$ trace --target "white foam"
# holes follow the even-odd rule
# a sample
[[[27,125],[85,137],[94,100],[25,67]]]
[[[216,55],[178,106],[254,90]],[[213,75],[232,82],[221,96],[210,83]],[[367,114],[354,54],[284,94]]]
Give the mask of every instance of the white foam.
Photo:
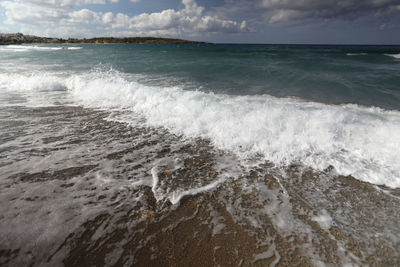
[[[29,51],[29,48],[25,47],[26,46],[12,45],[7,45],[3,46],[0,46],[0,51],[15,52],[24,52]]]
[[[369,55],[367,53],[346,53],[347,56],[360,56]]]
[[[212,190],[216,188],[217,188],[217,186],[225,181],[224,177],[219,179],[211,183],[201,187],[197,188],[193,188],[189,190],[183,191],[173,192],[172,196],[169,198],[170,202],[174,205],[178,203],[184,196],[195,195]]]
[[[0,46],[0,51],[14,52],[18,52],[37,51],[49,51],[68,50],[78,50],[83,48],[74,46],[70,47],[62,46],[49,46],[29,45],[3,45],[5,46]]]
[[[274,252],[275,248],[274,246],[271,246],[268,250],[262,253],[255,255],[253,263],[254,263],[258,261],[268,259],[274,256]]]
[[[256,263],[257,261],[264,260],[271,258],[274,256],[275,256],[275,260],[272,262],[271,262],[269,266],[272,267],[277,266],[275,265],[279,263],[281,257],[276,249],[276,245],[274,244],[272,244],[268,249],[268,250],[262,253],[255,255],[254,258],[253,263]]]
[[[167,199],[174,205],[179,203],[181,199],[185,196],[191,195],[195,195],[215,189],[217,186],[225,181],[225,178],[221,178],[204,186],[195,188],[191,188],[188,190],[183,190],[179,188],[176,191],[170,192],[169,188],[167,192],[163,192],[163,190],[159,190],[159,183],[158,168],[154,166],[151,170],[152,180],[152,191],[155,198],[157,202],[162,200]]]
[[[358,179],[376,184],[382,184],[392,187],[400,187],[400,165],[399,159],[400,135],[400,111],[387,111],[377,108],[352,105],[330,105],[287,99],[279,99],[267,95],[253,96],[236,96],[220,95],[195,91],[187,91],[179,87],[162,87],[142,85],[128,75],[113,71],[93,71],[84,74],[61,77],[43,74],[37,77],[19,75],[9,76],[0,74],[0,87],[27,88],[31,90],[39,90],[43,87],[56,89],[65,87],[75,102],[88,107],[105,108],[121,108],[128,109],[145,117],[148,125],[165,127],[175,134],[182,134],[187,137],[201,137],[210,139],[217,148],[231,150],[244,160],[259,155],[279,166],[298,162],[318,170],[323,170],[330,165],[334,166],[337,172],[343,175],[352,175]],[[182,197],[177,195],[172,201],[178,201]],[[115,119],[124,122],[124,117]]]
[[[13,74],[0,74],[0,87],[5,88],[12,91],[65,91],[66,89],[64,79],[51,74],[43,73],[32,73],[27,75]]]
[[[152,190],[154,197],[158,203],[162,198],[163,197],[159,195],[157,191],[157,187],[159,182],[158,172],[157,167],[153,167],[151,170],[152,180]]]
[[[328,212],[327,211],[323,209],[324,210],[321,210],[318,216],[315,216],[311,219],[317,222],[321,227],[322,228],[328,231],[332,224],[332,219]]]
[[[393,57],[397,59],[400,59],[400,54],[384,54],[387,56]]]

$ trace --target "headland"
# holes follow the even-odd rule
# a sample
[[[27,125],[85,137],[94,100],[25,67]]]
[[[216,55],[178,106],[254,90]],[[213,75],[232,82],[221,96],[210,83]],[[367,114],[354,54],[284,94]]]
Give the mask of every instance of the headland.
[[[206,44],[206,42],[201,42],[179,39],[168,38],[150,37],[125,37],[121,38],[109,37],[98,37],[86,39],[86,38],[81,39],[75,38],[61,39],[63,38],[40,37],[33,35],[25,35],[21,33],[10,33],[4,34],[0,33],[0,45],[28,44]]]

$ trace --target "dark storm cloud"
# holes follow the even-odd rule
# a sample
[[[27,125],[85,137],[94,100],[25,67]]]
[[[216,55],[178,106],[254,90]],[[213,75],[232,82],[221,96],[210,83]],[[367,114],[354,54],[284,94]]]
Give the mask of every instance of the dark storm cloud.
[[[400,0],[252,0],[226,0],[225,2],[229,5],[235,6],[239,8],[247,9],[252,8],[254,12],[266,14],[268,23],[284,22],[315,18],[328,19],[354,19],[368,15],[379,16],[387,16],[400,13]]]
[[[371,13],[375,15],[387,13],[395,10],[400,3],[398,0],[366,0],[362,1],[358,0],[344,0],[340,1],[330,0],[285,0],[281,1],[273,0],[261,0],[259,6],[272,10],[272,13],[270,18],[270,22],[277,22],[295,20],[309,18],[349,18],[351,19],[366,15]]]

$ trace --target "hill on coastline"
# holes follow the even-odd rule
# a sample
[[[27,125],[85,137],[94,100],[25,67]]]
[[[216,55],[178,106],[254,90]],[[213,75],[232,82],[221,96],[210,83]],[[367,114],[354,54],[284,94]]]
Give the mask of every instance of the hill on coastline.
[[[67,39],[57,38],[40,37],[32,35],[25,35],[21,33],[9,34],[0,34],[0,45],[21,44],[85,44],[122,44],[126,43],[131,44],[205,44],[205,42],[201,42],[191,41],[179,39],[166,38],[148,37],[126,37],[122,38],[106,37],[98,37],[86,39],[87,38],[82,39],[70,38]]]

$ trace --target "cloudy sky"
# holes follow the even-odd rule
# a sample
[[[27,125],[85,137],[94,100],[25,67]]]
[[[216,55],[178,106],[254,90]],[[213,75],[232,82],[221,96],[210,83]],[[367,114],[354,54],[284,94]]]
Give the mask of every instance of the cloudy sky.
[[[0,32],[19,32],[41,36],[62,37],[127,36],[152,36],[171,37],[214,42],[257,43],[279,43],[384,44],[400,44],[400,0],[0,0]]]

